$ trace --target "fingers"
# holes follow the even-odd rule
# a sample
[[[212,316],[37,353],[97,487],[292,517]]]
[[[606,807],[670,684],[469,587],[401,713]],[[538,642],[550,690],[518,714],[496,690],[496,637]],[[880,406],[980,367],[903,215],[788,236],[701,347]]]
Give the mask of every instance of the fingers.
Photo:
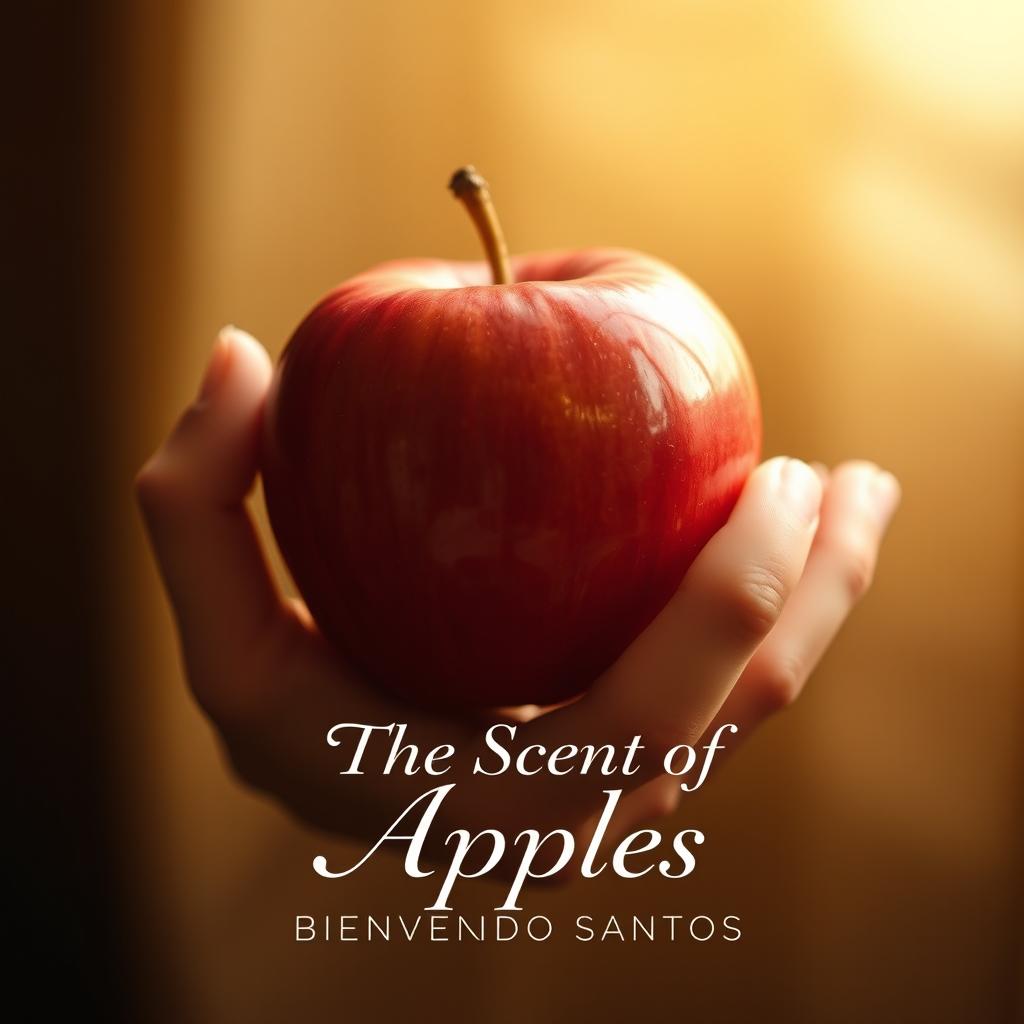
[[[254,481],[259,461],[259,435],[263,405],[271,374],[270,360],[262,346],[243,331],[227,327],[219,334],[198,396],[161,448],[150,458],[137,477],[136,490],[152,545],[175,612],[190,678],[202,704],[216,703],[218,686],[231,686],[238,679],[237,664],[267,627],[280,603],[243,502]]]
[[[570,741],[623,744],[639,734],[644,745],[643,768],[631,781],[637,786],[657,773],[665,752],[676,744],[693,742],[711,721],[760,643],[774,626],[789,595],[802,574],[815,531],[822,492],[818,475],[802,461],[780,458],[765,463],[752,474],[727,524],[711,539],[691,567],[676,594],[647,629],[580,701],[540,718],[525,727],[536,736],[568,736]]]
[[[743,733],[766,715],[790,704],[797,696],[855,604],[859,601],[871,583],[881,541],[900,500],[900,488],[894,476],[867,462],[848,462],[831,472],[823,501],[820,524],[803,576],[772,631],[758,649],[719,714],[715,722],[734,722]]]

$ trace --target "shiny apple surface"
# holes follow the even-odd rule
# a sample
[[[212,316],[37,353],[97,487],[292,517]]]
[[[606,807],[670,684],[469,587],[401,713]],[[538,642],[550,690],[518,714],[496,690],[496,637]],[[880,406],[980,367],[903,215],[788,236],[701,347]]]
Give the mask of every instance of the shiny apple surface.
[[[409,259],[385,264],[341,284],[320,302],[295,331],[276,370],[266,411],[262,472],[272,527],[293,577],[323,635],[373,682],[420,703],[463,707],[558,702],[581,692],[641,632],[671,596],[698,551],[725,521],[759,455],[761,428],[757,392],[746,356],[728,322],[701,291],[661,261],[622,249],[524,255],[513,261],[515,284],[489,285],[486,264]]]

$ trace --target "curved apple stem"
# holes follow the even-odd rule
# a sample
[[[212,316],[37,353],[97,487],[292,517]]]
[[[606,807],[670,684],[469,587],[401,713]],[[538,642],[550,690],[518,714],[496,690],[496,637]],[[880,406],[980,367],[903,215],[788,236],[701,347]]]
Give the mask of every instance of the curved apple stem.
[[[491,270],[494,284],[512,284],[512,276],[507,247],[486,181],[472,165],[467,165],[454,172],[448,186],[454,194],[466,207],[482,241]]]

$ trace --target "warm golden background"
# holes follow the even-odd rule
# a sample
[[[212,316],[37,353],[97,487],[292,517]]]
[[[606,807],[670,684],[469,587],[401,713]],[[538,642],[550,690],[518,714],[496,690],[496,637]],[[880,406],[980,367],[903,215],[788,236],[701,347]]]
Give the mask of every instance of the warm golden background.
[[[675,1020],[1007,1022],[1020,1012],[1024,782],[1021,626],[1024,609],[1024,10],[1018,2],[692,0],[353,3],[322,0],[194,0],[124,5],[112,28],[110,76],[117,98],[106,163],[116,199],[110,222],[114,352],[105,364],[108,487],[103,543],[118,571],[107,614],[110,666],[118,685],[112,753],[125,884],[125,948],[141,972],[141,1013],[154,1022],[443,1020],[455,1022]],[[233,782],[180,677],[172,624],[130,500],[130,476],[191,396],[216,329],[235,321],[278,353],[298,318],[327,287],[381,259],[405,255],[476,256],[472,231],[443,188],[453,167],[470,160],[489,175],[513,249],[619,244],[661,255],[698,280],[731,317],[750,351],[763,392],[767,450],[826,460],[866,456],[896,471],[906,492],[873,589],[797,706],[766,726],[704,793],[684,801],[677,820],[708,832],[696,876],[683,882],[600,880],[530,897],[529,908],[568,923],[576,913],[740,914],[746,934],[739,944],[294,945],[294,913],[418,911],[423,897],[392,860],[362,870],[358,883],[318,880],[309,865],[324,843]],[[465,913],[491,908],[495,891],[484,884],[464,887]]]

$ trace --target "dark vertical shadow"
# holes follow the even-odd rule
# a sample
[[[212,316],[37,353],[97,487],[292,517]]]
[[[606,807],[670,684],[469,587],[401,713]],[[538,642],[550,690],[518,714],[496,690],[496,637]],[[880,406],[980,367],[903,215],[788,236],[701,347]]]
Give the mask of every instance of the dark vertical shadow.
[[[104,290],[105,142],[109,135],[103,85],[117,4],[95,0],[88,4],[17,4],[5,10],[7,132],[8,286],[4,310],[4,510],[7,515],[4,606],[9,635],[4,670],[7,733],[14,741],[14,769],[6,778],[18,819],[5,838],[16,864],[8,877],[15,905],[6,922],[17,962],[11,974],[33,1019],[134,1020],[131,966],[119,934],[113,819],[105,760],[106,710],[110,697],[102,669],[101,622],[105,576],[98,536],[100,415],[94,368],[105,357],[100,296]]]

